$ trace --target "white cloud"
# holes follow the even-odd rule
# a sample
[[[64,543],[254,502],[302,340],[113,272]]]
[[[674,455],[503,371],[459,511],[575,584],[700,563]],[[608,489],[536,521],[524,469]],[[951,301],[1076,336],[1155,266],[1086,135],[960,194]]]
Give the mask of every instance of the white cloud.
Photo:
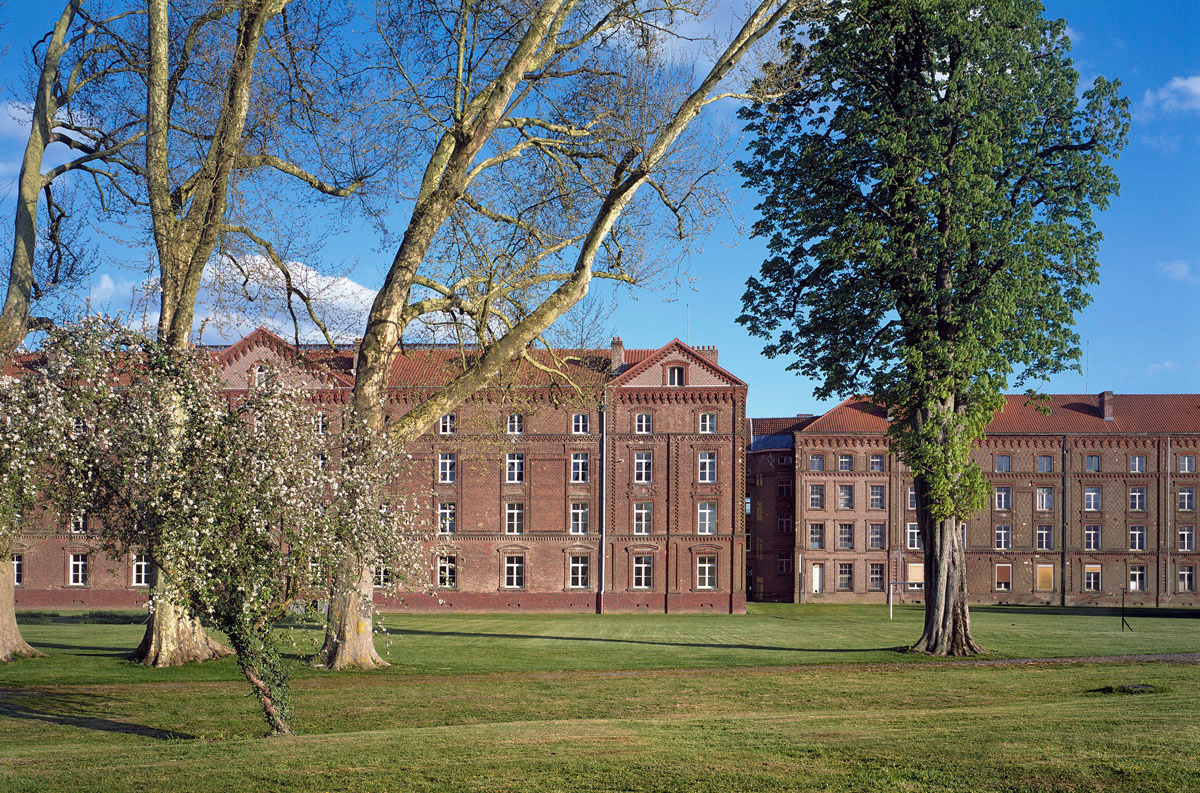
[[[98,283],[93,283],[90,292],[90,301],[94,304],[99,304],[108,301],[113,295],[116,289],[116,285],[113,279],[106,273],[101,273]]]
[[[1081,31],[1068,25],[1065,29],[1065,33],[1073,44],[1077,44],[1084,40],[1085,36]]]
[[[1164,262],[1160,262],[1157,266],[1159,272],[1171,280],[1183,283],[1189,283],[1195,280],[1190,266],[1187,262],[1179,259]]]
[[[1150,364],[1144,371],[1144,375],[1151,375],[1163,372],[1175,371],[1179,369],[1179,364],[1170,360]]]
[[[1156,90],[1147,90],[1143,98],[1144,109],[1148,112],[1159,110],[1166,112],[1200,112],[1200,74],[1184,77],[1174,77],[1164,86]]]

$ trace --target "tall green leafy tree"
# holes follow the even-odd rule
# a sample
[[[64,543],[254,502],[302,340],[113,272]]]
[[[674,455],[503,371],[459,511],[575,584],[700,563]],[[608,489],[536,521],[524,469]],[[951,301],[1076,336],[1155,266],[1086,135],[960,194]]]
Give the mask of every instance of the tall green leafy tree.
[[[890,441],[916,481],[927,602],[924,629],[913,650],[962,656],[981,650],[971,635],[961,525],[984,504],[989,486],[968,455],[1008,390],[1076,366],[1079,352],[1073,317],[1089,302],[1088,288],[1098,280],[1100,234],[1093,217],[1119,189],[1110,163],[1125,143],[1130,114],[1116,82],[1100,78],[1080,93],[1063,20],[1048,20],[1035,0],[846,0],[840,14],[813,23],[795,18],[783,41],[783,61],[768,68],[764,81],[804,66],[810,79],[777,101],[758,103],[741,111],[752,137],[749,158],[738,166],[747,183],[762,194],[755,234],[767,241],[771,255],[748,284],[740,323],[767,340],[766,355],[791,359],[789,368],[817,381],[817,397],[867,393],[890,410]]]

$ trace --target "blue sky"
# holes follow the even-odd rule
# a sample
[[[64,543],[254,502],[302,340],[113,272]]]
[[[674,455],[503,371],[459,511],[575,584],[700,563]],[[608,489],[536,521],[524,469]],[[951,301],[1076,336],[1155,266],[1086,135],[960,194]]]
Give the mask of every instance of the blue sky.
[[[1048,0],[1047,15],[1068,20],[1076,65],[1086,83],[1099,74],[1120,79],[1134,109],[1129,144],[1116,165],[1122,192],[1098,221],[1105,238],[1101,251],[1101,282],[1094,290],[1094,303],[1079,316],[1079,331],[1088,349],[1086,390],[1134,393],[1200,392],[1200,35],[1200,4],[1190,0],[1142,4],[1109,0]],[[735,323],[746,278],[757,272],[765,251],[758,241],[742,237],[738,227],[753,223],[755,196],[742,190],[734,176],[728,176],[735,217],[719,224],[687,263],[681,287],[670,285],[621,301],[610,323],[628,347],[657,347],[676,336],[692,343],[718,345],[722,364],[750,384],[750,416],[775,416],[819,412],[828,407],[812,398],[812,383],[785,371],[786,362],[761,356],[762,341],[751,338]],[[6,103],[26,99],[9,91],[21,53],[52,24],[57,4],[9,4],[2,14],[10,19],[2,34],[11,44],[3,64]],[[373,252],[371,240],[357,238],[340,241],[340,252],[350,251],[349,280],[330,288],[362,299],[380,280],[389,255]],[[19,127],[0,110],[0,188],[7,197],[25,143]],[[141,278],[136,271],[105,270],[96,274],[92,295],[121,309],[129,306],[129,291]],[[1049,385],[1051,392],[1085,392],[1085,377],[1072,373],[1057,376]],[[11,218],[11,200],[5,197],[0,203]],[[124,257],[144,262],[144,252]]]

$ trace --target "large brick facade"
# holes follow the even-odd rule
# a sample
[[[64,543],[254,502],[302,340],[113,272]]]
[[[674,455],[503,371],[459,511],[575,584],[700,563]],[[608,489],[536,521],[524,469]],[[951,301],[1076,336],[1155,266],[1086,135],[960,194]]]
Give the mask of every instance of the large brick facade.
[[[1066,605],[1112,605],[1120,602],[1123,588],[1129,605],[1196,606],[1200,554],[1196,553],[1200,395],[1117,395],[1108,392],[1098,395],[1054,395],[1047,416],[1026,405],[1023,397],[1010,397],[973,453],[993,488],[989,505],[964,524],[969,590],[973,602]],[[890,588],[898,601],[919,602],[923,560],[910,493],[911,479],[887,449],[885,412],[867,401],[851,398],[823,416],[751,420],[753,438],[747,469],[752,512],[748,528],[751,599],[797,602],[884,602]]]
[[[432,593],[378,599],[383,608],[475,610],[644,611],[745,611],[745,515],[746,385],[718,365],[716,348],[691,347],[676,340],[657,350],[625,350],[617,338],[609,350],[556,350],[540,368],[516,365],[411,445],[401,490],[436,534],[427,547]],[[83,532],[47,521],[17,544],[21,576],[15,595],[19,607],[112,607],[141,605],[145,595],[132,558],[108,561]],[[389,381],[388,420],[404,413],[455,374],[460,349],[414,347],[398,358]],[[296,351],[280,338],[261,329],[216,354],[227,388],[246,389],[260,370],[295,360]],[[321,365],[304,369],[314,400],[328,406],[333,422],[351,393],[353,354],[308,350]],[[79,559],[87,560],[87,576],[80,576]]]

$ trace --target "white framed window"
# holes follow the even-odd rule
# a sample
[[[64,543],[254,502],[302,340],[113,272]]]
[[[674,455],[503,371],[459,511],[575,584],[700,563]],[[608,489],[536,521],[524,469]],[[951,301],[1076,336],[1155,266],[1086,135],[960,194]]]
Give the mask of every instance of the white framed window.
[[[698,481],[701,483],[716,483],[716,458],[717,456],[715,452],[700,452],[698,455]]]
[[[885,508],[885,485],[869,485],[869,505],[870,509],[881,510]]]
[[[837,546],[839,550],[852,550],[854,547],[854,523],[839,523],[838,527]]]
[[[653,430],[653,416],[649,413],[640,413],[635,415],[634,430],[636,434],[652,434]]]
[[[74,586],[86,586],[88,582],[88,554],[70,554],[69,559],[69,585]]]
[[[438,457],[438,483],[454,483],[456,480],[456,453],[440,453]]]
[[[440,555],[438,558],[438,566],[437,570],[438,578],[438,587],[442,589],[457,589],[457,557],[454,555]]]
[[[907,570],[908,590],[913,591],[924,590],[924,567],[922,563],[907,563]]]
[[[1195,551],[1195,527],[1190,525],[1182,525],[1178,527],[1178,551]]]
[[[1146,470],[1146,457],[1143,455],[1131,455],[1129,458],[1129,472],[1134,473],[1144,473]]]
[[[1178,469],[1180,473],[1194,473],[1196,469],[1195,464],[1196,460],[1195,455],[1187,454],[1181,454],[1178,458]]]
[[[794,522],[792,517],[781,517],[777,519],[777,534],[791,534],[794,530]]]
[[[717,431],[717,414],[712,412],[707,412],[699,414],[699,433],[704,434],[715,434]]]
[[[910,550],[923,550],[923,542],[918,523],[907,523],[907,548]]]
[[[998,511],[1010,511],[1012,507],[1012,491],[1011,487],[996,487],[994,493],[994,508]]]
[[[697,589],[708,590],[715,589],[717,585],[717,557],[714,555],[702,555],[697,557]]]
[[[1054,489],[1051,487],[1038,487],[1036,490],[1036,509],[1039,511],[1049,511],[1053,510],[1054,504]]]
[[[1133,487],[1129,489],[1129,511],[1146,511],[1146,495],[1147,491],[1145,487]]]
[[[506,482],[511,483],[520,483],[524,482],[524,453],[508,453],[506,456]]]
[[[1131,565],[1129,569],[1129,592],[1143,592],[1147,591],[1146,575],[1146,569],[1145,565]]]
[[[995,591],[1011,591],[1012,587],[1012,568],[1011,564],[995,564]]]
[[[1102,584],[1101,577],[1101,565],[1096,565],[1090,564],[1085,566],[1084,575],[1084,591],[1095,592],[1101,591]]]
[[[1101,499],[1101,487],[1097,486],[1089,486],[1084,488],[1083,497],[1083,509],[1086,511],[1100,511],[1102,502]]]
[[[669,366],[666,371],[667,386],[681,386],[685,385],[685,372],[684,367],[678,366]]]
[[[81,512],[72,516],[70,527],[71,533],[78,534],[86,534],[87,528],[87,512]]]
[[[267,377],[267,369],[262,365],[257,365],[254,371],[253,378],[253,383],[256,388],[265,384]]]
[[[1053,525],[1041,524],[1036,527],[1036,548],[1039,550],[1053,550]]]
[[[523,534],[525,523],[525,506],[524,502],[507,502],[505,508],[505,534]]]
[[[590,526],[590,505],[586,502],[572,502],[570,509],[570,534],[583,535],[588,534]]]
[[[1129,528],[1129,549],[1132,551],[1146,551],[1146,527],[1142,525],[1131,525]]]
[[[150,558],[148,554],[144,553],[137,553],[132,556],[131,585],[135,587],[147,587],[150,583]]]
[[[457,421],[456,414],[450,413],[441,416],[439,422],[439,433],[443,435],[454,435],[457,431]]]
[[[809,548],[817,550],[825,548],[824,539],[824,523],[811,523],[809,527]]]
[[[838,574],[837,587],[839,591],[853,591],[853,563],[838,563]]]
[[[23,554],[17,553],[11,555],[11,561],[13,568],[14,584],[18,586],[23,585],[24,563]]]
[[[882,550],[885,545],[885,524],[881,523],[871,523],[869,527],[868,547],[872,550]]]
[[[576,483],[585,483],[589,481],[589,457],[588,453],[577,452],[572,454],[571,459],[571,482]]]
[[[1182,487],[1178,489],[1177,497],[1178,509],[1181,511],[1191,511],[1195,509],[1195,489],[1192,487]]]
[[[638,502],[634,504],[634,534],[643,535],[647,535],[651,534],[653,529],[652,506],[652,502]]]
[[[445,534],[451,534],[456,533],[456,502],[440,502],[438,505],[438,533]]]
[[[1181,565],[1178,567],[1177,582],[1177,591],[1182,592],[1196,592],[1195,566],[1191,565]]]
[[[328,416],[323,413],[316,413],[312,419],[315,432],[320,435],[328,435]]]
[[[525,560],[523,555],[505,555],[504,560],[504,588],[511,589],[520,589],[525,587]]]
[[[853,471],[853,454],[840,454],[838,458],[838,471]]]
[[[1039,455],[1037,459],[1037,471],[1040,473],[1049,473],[1053,472],[1053,457],[1050,455]]]
[[[869,566],[868,589],[872,591],[882,591],[884,587],[884,565],[881,563],[871,563]]]
[[[809,508],[814,509],[825,509],[825,490],[824,485],[816,484],[809,485]]]
[[[1100,550],[1101,540],[1101,527],[1098,525],[1084,525],[1084,550],[1093,551]]]
[[[588,413],[577,413],[572,415],[572,434],[587,434],[589,431],[589,419],[590,417]]]
[[[869,470],[872,472],[883,472],[885,469],[885,457],[881,454],[871,454],[869,460]]]
[[[653,557],[649,555],[637,555],[633,557],[633,564],[632,589],[650,589],[653,585]]]
[[[917,510],[917,498],[915,486],[908,486],[908,497],[907,501],[909,510]]]
[[[569,588],[576,589],[585,589],[589,587],[590,571],[590,558],[586,555],[571,555],[569,558]]]
[[[716,502],[706,501],[697,503],[697,534],[711,535],[716,533],[716,521],[717,507]]]
[[[635,452],[634,457],[634,482],[639,483],[648,483],[652,481],[653,468],[652,465],[652,452]]]
[[[1100,455],[1085,455],[1085,471],[1090,472],[1099,472],[1101,468],[1101,459]]]
[[[839,509],[854,509],[854,485],[842,484],[838,486],[838,505]]]
[[[507,426],[507,434],[516,435],[524,434],[524,426],[523,415],[518,413],[512,413],[508,415]]]
[[[318,453],[315,458],[315,466],[318,471],[324,471],[327,469],[328,459],[324,453]]]
[[[373,574],[373,586],[377,588],[391,588],[392,580],[390,569],[382,565],[376,565]]]
[[[825,454],[811,454],[809,457],[809,471],[825,471]]]
[[[1007,550],[1011,549],[1012,537],[1012,530],[1010,525],[997,525],[994,530],[995,538],[994,548],[998,550]]]
[[[1006,473],[1011,471],[1011,456],[1006,454],[996,454],[994,462],[994,470],[997,472],[1002,472]]]

